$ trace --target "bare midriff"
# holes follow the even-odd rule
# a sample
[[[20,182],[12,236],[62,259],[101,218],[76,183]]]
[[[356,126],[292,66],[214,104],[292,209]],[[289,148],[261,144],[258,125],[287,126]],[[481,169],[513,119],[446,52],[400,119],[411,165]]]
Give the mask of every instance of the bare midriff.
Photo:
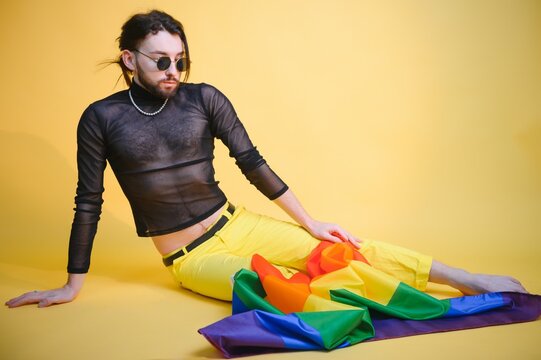
[[[170,253],[173,251],[188,245],[207,231],[210,226],[217,220],[222,212],[227,206],[227,204],[208,217],[200,222],[189,227],[172,233],[152,237],[152,239],[156,248],[161,255],[165,255]]]

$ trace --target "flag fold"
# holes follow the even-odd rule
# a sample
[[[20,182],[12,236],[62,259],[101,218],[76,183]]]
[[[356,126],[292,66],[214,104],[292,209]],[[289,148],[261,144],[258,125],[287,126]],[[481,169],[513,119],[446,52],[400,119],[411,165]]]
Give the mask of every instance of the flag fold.
[[[287,278],[276,268],[259,255],[253,255],[252,270],[243,269],[235,275],[232,302],[233,314],[198,331],[227,358],[273,352],[299,350],[329,350],[352,345],[364,341],[370,341],[414,335],[536,320],[541,314],[541,296],[517,293],[491,293],[440,300],[420,291],[371,266],[366,259],[349,244],[322,242],[311,254],[306,264],[307,274],[299,273]]]

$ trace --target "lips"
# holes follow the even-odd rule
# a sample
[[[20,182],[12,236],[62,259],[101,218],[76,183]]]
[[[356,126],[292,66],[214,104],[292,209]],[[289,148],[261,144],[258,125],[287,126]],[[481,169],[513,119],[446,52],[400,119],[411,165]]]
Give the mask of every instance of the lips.
[[[174,78],[167,78],[162,80],[159,82],[169,86],[173,85],[177,85],[179,82],[180,81]]]

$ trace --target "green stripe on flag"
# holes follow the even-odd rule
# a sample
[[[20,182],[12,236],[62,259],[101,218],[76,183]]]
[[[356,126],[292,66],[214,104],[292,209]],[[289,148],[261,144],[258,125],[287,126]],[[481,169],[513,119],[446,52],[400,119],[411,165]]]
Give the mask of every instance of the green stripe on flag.
[[[394,294],[390,300],[387,306],[407,318],[417,320],[423,320],[441,317],[448,311],[450,305],[448,301],[444,300],[439,300],[404,283],[400,283]]]
[[[375,335],[375,331],[372,325],[370,315],[366,309],[359,309],[357,310],[321,311],[315,312],[303,312],[295,313],[296,316],[308,325],[316,329],[319,333],[323,341],[324,348],[329,350],[335,348],[347,341],[351,345],[373,337]]]
[[[266,292],[262,286],[257,273],[246,269],[242,269],[234,276],[234,288],[233,290],[237,296],[248,308],[253,309],[261,310],[276,314],[282,314],[284,313],[265,300]]]
[[[358,295],[343,289],[330,291],[331,299],[346,304],[359,307],[364,306],[385,314],[404,319],[419,320],[423,320],[441,317],[446,313],[450,306],[448,300],[439,300],[418,290],[404,283],[400,283],[388,304],[384,305]]]

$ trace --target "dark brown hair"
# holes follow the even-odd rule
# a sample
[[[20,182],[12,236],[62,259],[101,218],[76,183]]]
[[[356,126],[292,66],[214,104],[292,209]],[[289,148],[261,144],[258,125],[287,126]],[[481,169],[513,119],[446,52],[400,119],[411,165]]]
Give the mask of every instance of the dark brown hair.
[[[153,10],[146,13],[141,13],[133,15],[129,20],[124,23],[120,36],[116,39],[119,43],[119,49],[132,51],[136,49],[140,42],[150,33],[155,34],[161,31],[167,31],[172,34],[178,34],[184,46],[184,51],[187,62],[183,81],[186,82],[188,78],[190,70],[190,58],[188,45],[185,33],[182,24],[167,13],[157,10]],[[122,75],[127,85],[131,86],[131,79],[132,71],[126,67],[122,60],[121,54],[120,56],[111,62],[119,65],[122,71]]]

